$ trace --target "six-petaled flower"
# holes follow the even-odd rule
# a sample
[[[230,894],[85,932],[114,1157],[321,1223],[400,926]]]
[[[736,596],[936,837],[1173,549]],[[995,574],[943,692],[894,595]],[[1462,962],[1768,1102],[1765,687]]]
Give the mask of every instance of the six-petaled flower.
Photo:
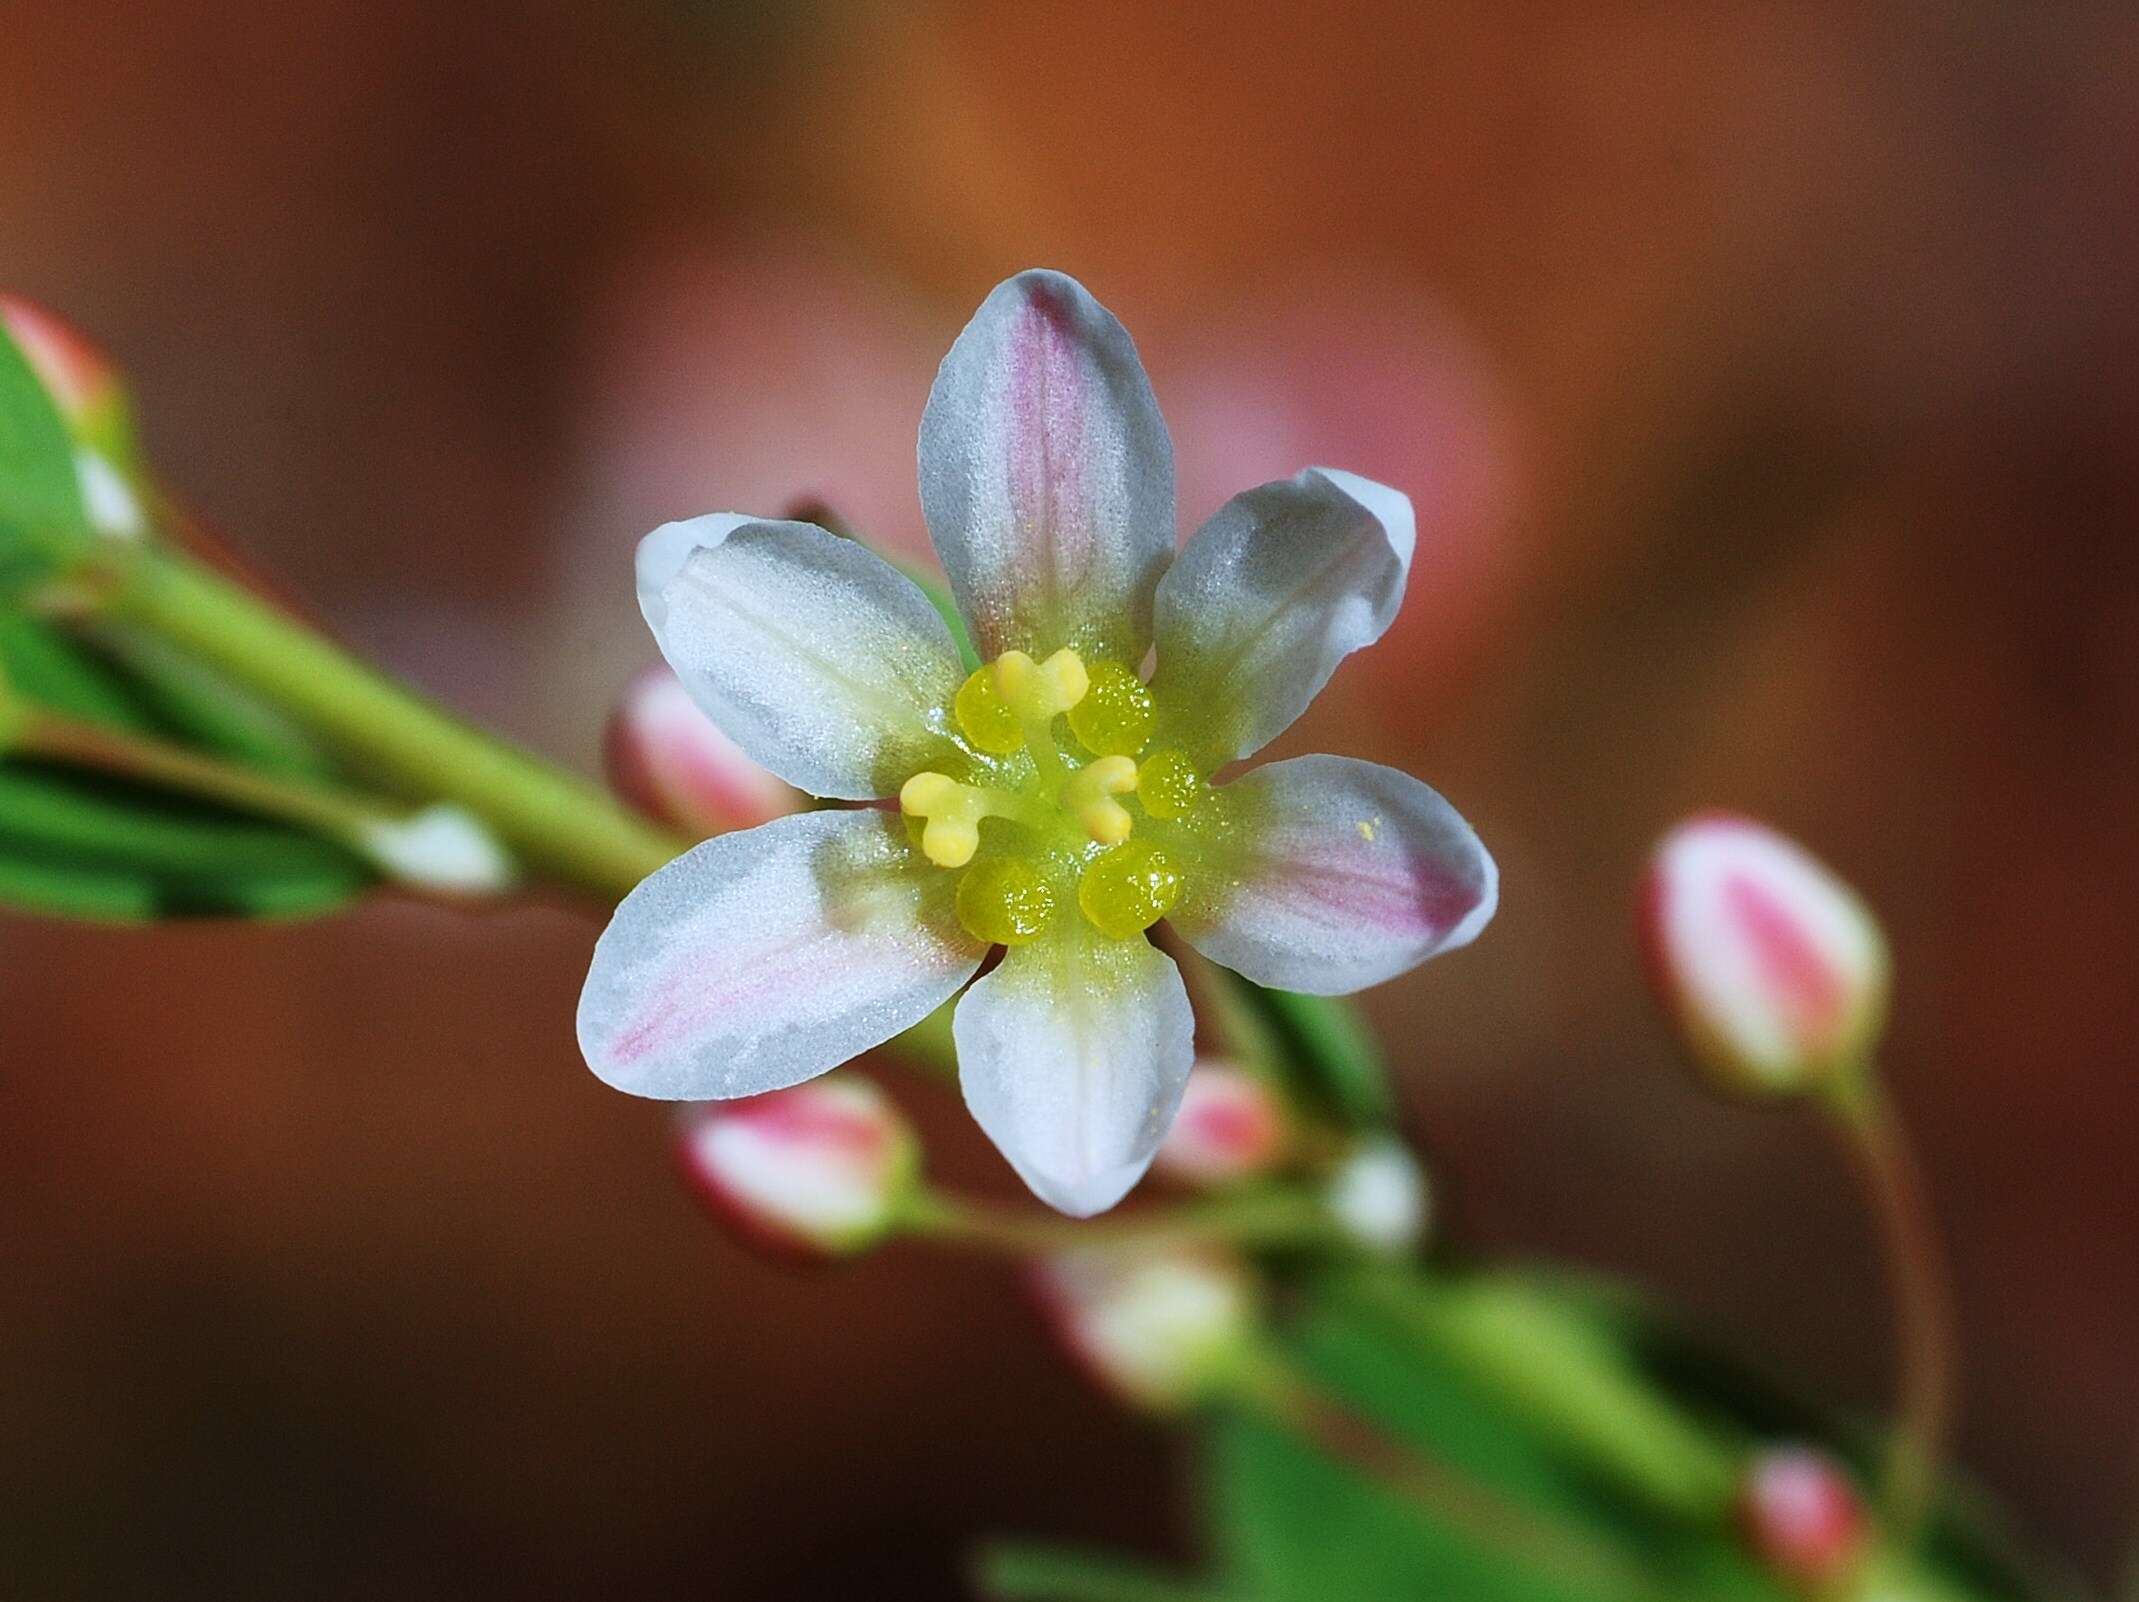
[[[645,881],[620,907],[597,949],[579,1011],[580,1044],[597,1075],[634,1094],[694,1100],[754,1095],[809,1079],[892,1037],[965,988],[996,946],[1004,959],[960,998],[953,1023],[963,1089],[974,1116],[1039,1197],[1076,1216],[1111,1207],[1142,1175],[1175,1113],[1193,1057],[1191,1007],[1175,964],[1146,935],[1162,918],[1192,948],[1260,984],[1328,995],[1361,989],[1472,939],[1494,911],[1496,869],[1467,823],[1432,789],[1395,770],[1337,756],[1300,757],[1213,782],[1294,722],[1345,656],[1382,635],[1400,604],[1415,541],[1410,502],[1394,489],[1328,468],[1245,491],[1219,509],[1176,555],[1172,447],[1135,348],[1118,322],[1070,278],[1029,271],[996,288],[946,356],[921,421],[919,464],[923,514],[981,662],[967,664],[925,593],[866,548],[811,525],[718,514],[663,526],[638,549],[639,602],[664,654],[700,706],[754,761],[815,797],[890,807],[816,810],[708,841]]]

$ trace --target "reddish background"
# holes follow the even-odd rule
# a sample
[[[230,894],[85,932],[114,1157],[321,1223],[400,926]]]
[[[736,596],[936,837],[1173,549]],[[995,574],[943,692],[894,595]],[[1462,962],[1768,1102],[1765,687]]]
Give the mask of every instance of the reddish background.
[[[2133,1499],[2139,1386],[2137,770],[2139,27],[2121,5],[1237,5],[1205,24],[1134,6],[477,5],[39,0],[9,10],[0,66],[0,281],[77,316],[132,368],[167,473],[366,648],[473,713],[586,764],[605,701],[647,654],[625,574],[635,536],[664,517],[822,492],[889,543],[915,539],[911,433],[935,356],[991,281],[1032,262],[1075,270],[1137,331],[1181,446],[1185,520],[1241,485],[1323,459],[1402,483],[1426,522],[1407,617],[1288,740],[1401,761],[1454,797],[1501,857],[1506,907],[1480,947],[1371,996],[1466,1241],[1611,1266],[1663,1290],[1812,1388],[1871,1404],[1885,1380],[1875,1269],[1837,1163],[1797,1120],[1711,1104],[1677,1074],[1639,995],[1626,904],[1646,843],[1680,812],[1715,801],[1773,817],[1839,864],[1887,915],[1901,968],[1891,1078],[1921,1133],[1957,1261],[1970,1368],[1965,1454],[2048,1544],[2106,1573]],[[1089,1401],[989,1269],[898,1252],[820,1281],[761,1268],[695,1217],[661,1161],[659,1113],[597,1087],[572,1050],[569,1014],[596,922],[560,907],[469,918],[389,903],[312,927],[114,933],[0,919],[0,1543],[22,1596],[948,1596],[970,1535],[1008,1529],[1183,1549],[1162,1437]],[[953,1175],[999,1178],[956,1108],[914,1091]]]

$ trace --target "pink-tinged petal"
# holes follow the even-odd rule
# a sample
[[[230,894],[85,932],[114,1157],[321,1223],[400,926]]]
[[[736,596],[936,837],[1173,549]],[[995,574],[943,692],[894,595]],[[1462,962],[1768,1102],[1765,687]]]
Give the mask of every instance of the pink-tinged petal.
[[[1159,658],[1152,688],[1166,721],[1158,743],[1186,748],[1206,771],[1259,749],[1292,723],[1320,691],[1345,656],[1379,639],[1398,613],[1415,544],[1412,505],[1401,492],[1339,470],[1310,468],[1288,481],[1266,484],[1233,497],[1191,538],[1157,589],[1155,619]]]
[[[1155,1157],[1154,1171],[1178,1182],[1201,1187],[1228,1184],[1267,1173],[1284,1159],[1290,1135],[1288,1116],[1275,1088],[1262,1078],[1220,1059],[1197,1059],[1189,1078],[1178,1111]]]
[[[964,1097],[976,1120],[1037,1196],[1070,1216],[1087,1217],[1113,1206],[1142,1177],[1173,1118],[1193,1061],[1193,1015],[1176,965],[1141,937],[1114,941],[1075,919],[1045,939],[1009,950],[1001,964],[962,997],[953,1019]]]
[[[671,668],[657,663],[636,675],[621,696],[605,730],[604,758],[611,787],[646,815],[702,836],[751,827],[798,810],[806,798],[754,762],[700,710]]]
[[[930,534],[983,657],[1017,647],[1042,658],[1061,644],[1137,666],[1149,644],[1153,592],[1175,546],[1173,449],[1143,368],[1126,330],[1079,283],[1057,272],[1028,271],[997,286],[958,338],[939,370],[922,421],[919,446],[920,495]]]
[[[1219,1391],[1237,1376],[1255,1337],[1259,1312],[1254,1281],[1237,1259],[1217,1252],[1178,1249],[1143,1251],[1098,1250],[1064,1253],[1034,1266],[1031,1286],[1045,1318],[1073,1360],[1103,1389],[1131,1405],[1162,1412],[1177,1411]]]
[[[1726,1090],[1759,1092],[1794,1092],[1850,1067],[1867,1052],[1884,1020],[1890,965],[1877,921],[1854,893],[1800,847],[1750,819],[1712,813],[1679,826],[1657,848],[1642,897],[1640,931],[1652,980],[1695,1060]]]
[[[860,800],[892,795],[908,776],[944,754],[947,710],[966,674],[961,658],[940,615],[920,588],[866,548],[806,523],[757,521],[718,513],[656,529],[638,547],[637,578],[641,607],[664,655],[701,709],[758,764],[797,788],[818,796]]]
[[[677,1154],[686,1178],[714,1212],[750,1241],[791,1258],[822,1259],[861,1251],[887,1235],[917,1188],[920,1175],[919,1145],[909,1124],[879,1087],[854,1075],[836,1075],[768,1094],[692,1108],[677,1125]]]
[[[760,1094],[812,1078],[889,1039],[948,999],[977,968],[986,950],[958,925],[951,903],[952,876],[929,870],[909,847],[898,819],[866,809],[800,814],[707,841],[648,878],[623,901],[596,948],[577,1017],[581,1049],[596,1075],[619,1090],[660,1099],[718,1100]]]
[[[1497,868],[1471,828],[1440,795],[1405,773],[1353,759],[1318,754],[1267,765],[1222,788],[1230,830],[1220,844],[1204,849],[1169,920],[1198,951],[1261,985],[1315,994],[1346,994],[1393,977],[1435,955],[1470,943],[1489,920],[1497,903]]]

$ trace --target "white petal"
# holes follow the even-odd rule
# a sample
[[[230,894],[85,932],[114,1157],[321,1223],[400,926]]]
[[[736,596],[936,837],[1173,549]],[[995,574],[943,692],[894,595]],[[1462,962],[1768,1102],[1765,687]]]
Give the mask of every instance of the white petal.
[[[1291,724],[1319,692],[1344,656],[1378,639],[1397,615],[1416,539],[1410,500],[1393,489],[1339,470],[1309,468],[1290,480],[1269,483],[1235,496],[1192,536],[1159,586],[1156,599],[1158,664],[1152,687],[1161,707],[1180,719],[1160,739],[1185,747],[1208,768],[1254,752]]]
[[[965,1101],[978,1122],[1036,1195],[1065,1214],[1086,1217],[1113,1206],[1144,1173],[1174,1116],[1193,1060],[1193,1017],[1176,964],[1144,939],[1111,940],[1079,924],[1033,944],[1009,950],[1000,966],[962,997],[953,1021]]]
[[[1198,951],[1261,985],[1315,994],[1344,994],[1384,981],[1437,954],[1469,943],[1490,919],[1497,901],[1497,868],[1469,826],[1443,798],[1421,782],[1391,768],[1347,758],[1317,754],[1261,767],[1223,788],[1233,825],[1231,837],[1196,864],[1170,922]]]
[[[966,671],[943,620],[919,588],[867,548],[806,523],[759,521],[722,513],[658,528],[640,543],[637,565],[640,606],[665,656],[703,711],[760,766],[813,795],[859,800],[887,796],[944,750],[943,720]]]
[[[662,1099],[725,1099],[776,1090],[809,1079],[888,1039],[943,1003],[977,968],[986,948],[959,928],[951,908],[952,877],[929,868],[909,846],[898,819],[874,810],[802,813],[705,842],[647,879],[624,900],[596,948],[577,1016],[580,1046],[596,1075],[619,1090]]]
[[[984,659],[1014,647],[1042,657],[1064,643],[1137,666],[1149,643],[1152,594],[1176,542],[1172,445],[1133,343],[1121,324],[1076,281],[1058,273],[1031,270],[1004,282],[991,293],[943,361],[924,412],[919,441],[920,492],[930,535]]]

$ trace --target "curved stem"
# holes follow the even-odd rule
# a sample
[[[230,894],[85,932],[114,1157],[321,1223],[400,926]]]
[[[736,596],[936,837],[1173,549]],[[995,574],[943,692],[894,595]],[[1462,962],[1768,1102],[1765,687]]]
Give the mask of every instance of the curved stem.
[[[1884,1514],[1896,1542],[1909,1543],[1919,1535],[1930,1507],[1950,1422],[1957,1368],[1948,1271],[1921,1167],[1904,1127],[1870,1071],[1850,1076],[1847,1089],[1828,1100],[1832,1121],[1844,1142],[1862,1183],[1877,1226],[1895,1327],[1897,1388],[1896,1418],[1880,1485]]]
[[[597,788],[454,718],[337,647],[264,600],[181,552],[147,548],[130,556],[103,598],[103,615],[149,631],[200,657],[285,710],[385,783],[414,797],[455,801],[491,826],[524,860],[562,881],[615,899],[691,844],[639,819]]]
[[[1184,1204],[1092,1221],[1008,1211],[930,1191],[912,1203],[903,1224],[909,1234],[936,1242],[1020,1256],[1072,1251],[1161,1248],[1213,1244],[1258,1247],[1338,1243],[1343,1237],[1318,1196],[1289,1190]]]
[[[1254,1355],[1238,1381],[1237,1398],[1274,1423],[1367,1474],[1426,1513],[1429,1518],[1526,1567],[1543,1580],[1581,1592],[1654,1600],[1667,1594],[1641,1566],[1605,1542],[1506,1499],[1452,1465],[1390,1435],[1331,1398],[1284,1357],[1266,1349]]]

